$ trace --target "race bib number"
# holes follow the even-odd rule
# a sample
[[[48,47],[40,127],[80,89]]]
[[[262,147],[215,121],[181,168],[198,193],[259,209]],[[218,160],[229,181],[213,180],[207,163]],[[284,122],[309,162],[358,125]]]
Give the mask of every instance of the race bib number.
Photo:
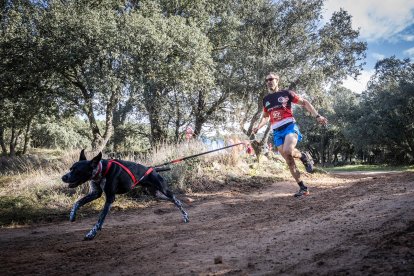
[[[277,111],[273,111],[272,114],[272,116],[274,120],[278,121],[282,119],[281,113],[280,112],[276,110]]]

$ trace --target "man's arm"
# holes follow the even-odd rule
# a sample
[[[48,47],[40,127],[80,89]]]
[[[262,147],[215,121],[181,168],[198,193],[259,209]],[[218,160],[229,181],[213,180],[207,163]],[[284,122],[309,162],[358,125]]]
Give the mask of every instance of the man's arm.
[[[325,125],[328,123],[328,120],[324,117],[319,114],[310,102],[305,99],[301,98],[298,102],[297,104],[301,105],[310,113],[312,117],[315,117],[320,124]]]
[[[262,119],[257,127],[254,127],[252,131],[255,135],[256,134],[258,130],[264,126],[264,125],[268,123],[269,119],[269,114],[265,112],[263,112],[263,115]]]

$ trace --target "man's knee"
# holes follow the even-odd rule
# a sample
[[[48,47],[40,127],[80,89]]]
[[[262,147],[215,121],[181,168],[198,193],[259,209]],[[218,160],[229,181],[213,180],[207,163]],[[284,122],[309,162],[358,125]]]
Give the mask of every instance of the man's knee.
[[[287,159],[288,157],[286,153],[283,149],[280,149],[278,150],[280,154],[281,154],[284,159]]]
[[[283,153],[285,157],[286,158],[290,158],[288,159],[293,158],[294,158],[293,154],[293,150],[289,149],[288,150],[284,150]]]

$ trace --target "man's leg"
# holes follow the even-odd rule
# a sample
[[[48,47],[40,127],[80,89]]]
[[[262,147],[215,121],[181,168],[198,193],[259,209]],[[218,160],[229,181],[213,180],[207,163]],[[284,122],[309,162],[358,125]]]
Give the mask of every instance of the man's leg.
[[[300,171],[298,169],[295,162],[294,158],[301,158],[302,156],[301,152],[296,149],[298,139],[298,135],[295,133],[291,133],[286,135],[284,140],[284,144],[278,147],[279,152],[280,152],[286,161],[289,167],[291,173],[294,178],[298,184],[300,188],[299,192],[295,194],[295,198],[300,196],[309,194],[308,190],[301,179]]]
[[[284,141],[284,143],[280,146],[278,148],[288,165],[291,173],[294,178],[297,182],[300,182],[300,173],[296,165],[294,158],[299,158],[301,157],[301,153],[295,148],[297,144],[298,137],[296,133],[291,133],[287,135],[286,134]]]

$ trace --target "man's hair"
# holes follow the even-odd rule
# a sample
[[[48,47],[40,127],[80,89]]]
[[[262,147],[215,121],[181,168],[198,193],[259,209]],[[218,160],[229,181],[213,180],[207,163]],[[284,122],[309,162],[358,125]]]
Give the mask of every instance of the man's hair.
[[[266,75],[272,75],[276,77],[277,77],[278,81],[280,79],[279,75],[277,73],[273,72],[270,72]]]

